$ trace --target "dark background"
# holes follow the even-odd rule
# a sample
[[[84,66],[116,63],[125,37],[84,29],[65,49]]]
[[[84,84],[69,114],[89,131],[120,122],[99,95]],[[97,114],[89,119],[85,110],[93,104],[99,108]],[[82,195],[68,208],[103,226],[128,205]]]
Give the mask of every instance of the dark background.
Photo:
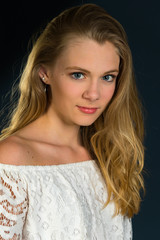
[[[139,0],[130,1],[125,0],[95,1],[83,1],[69,0],[65,2],[52,0],[51,2],[47,1],[31,4],[22,2],[15,7],[15,1],[13,5],[8,2],[4,3],[1,7],[0,23],[1,49],[0,54],[1,58],[0,71],[0,101],[1,107],[4,106],[4,97],[11,88],[13,83],[19,74],[22,62],[23,62],[28,50],[28,43],[32,36],[38,31],[44,28],[50,20],[66,8],[83,3],[94,3],[103,7],[122,24],[126,31],[128,36],[130,46],[132,51],[136,75],[136,79],[139,91],[145,110],[145,126],[146,130],[145,145],[146,149],[145,160],[145,168],[147,173],[145,174],[146,190],[146,195],[142,203],[139,214],[133,218],[134,240],[141,240],[160,239],[159,234],[160,222],[159,218],[160,212],[160,206],[159,202],[160,198],[159,178],[160,164],[159,152],[160,118],[159,103],[160,105],[160,63],[159,59],[160,51],[160,26],[159,1],[151,0],[153,1]],[[10,98],[6,98],[7,103]],[[2,116],[0,119],[2,123]]]

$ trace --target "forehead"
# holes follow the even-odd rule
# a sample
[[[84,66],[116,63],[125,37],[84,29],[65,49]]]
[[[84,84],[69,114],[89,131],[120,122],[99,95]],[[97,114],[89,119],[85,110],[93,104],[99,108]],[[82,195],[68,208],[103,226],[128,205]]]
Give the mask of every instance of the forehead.
[[[118,54],[118,51],[115,46],[111,43],[107,41],[102,44],[100,44],[93,40],[87,39],[73,39],[75,40],[70,40],[60,56],[57,60],[57,66],[61,66],[62,67],[71,65],[75,65],[80,67],[84,67],[92,70],[93,69],[101,68],[107,70],[106,68],[119,68],[119,64],[120,58]]]

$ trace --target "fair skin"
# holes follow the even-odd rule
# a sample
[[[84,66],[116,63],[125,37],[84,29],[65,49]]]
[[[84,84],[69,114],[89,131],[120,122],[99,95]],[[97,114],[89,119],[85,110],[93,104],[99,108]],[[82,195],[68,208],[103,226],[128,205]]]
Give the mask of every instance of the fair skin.
[[[79,131],[81,126],[89,126],[100,116],[110,101],[114,93],[116,84],[116,80],[119,70],[119,56],[113,44],[106,42],[101,45],[92,40],[86,39],[77,40],[74,43],[70,42],[57,60],[55,65],[51,67],[41,66],[39,72],[40,77],[46,84],[50,85],[52,94],[52,101],[46,113],[39,118],[10,137],[0,143],[0,162],[5,164],[22,165],[54,165],[85,161],[90,159],[89,152],[82,146]]]

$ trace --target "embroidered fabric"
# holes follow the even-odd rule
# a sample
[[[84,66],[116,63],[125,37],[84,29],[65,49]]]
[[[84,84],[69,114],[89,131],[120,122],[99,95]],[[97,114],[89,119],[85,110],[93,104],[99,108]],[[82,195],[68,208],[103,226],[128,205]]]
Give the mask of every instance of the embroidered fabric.
[[[107,197],[107,190],[99,169],[95,161],[91,160],[90,161],[60,165],[44,166],[15,166],[0,164],[0,240],[87,240],[132,240],[132,231],[131,220],[126,217],[119,215],[112,218],[114,211],[114,204],[110,203],[107,207],[103,209],[103,205]]]

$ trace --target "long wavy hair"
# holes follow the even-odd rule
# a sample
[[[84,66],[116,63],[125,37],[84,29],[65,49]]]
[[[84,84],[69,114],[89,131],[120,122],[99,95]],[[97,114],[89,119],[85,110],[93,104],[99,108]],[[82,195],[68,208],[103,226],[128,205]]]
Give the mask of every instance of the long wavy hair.
[[[145,188],[142,173],[144,162],[143,131],[143,125],[142,108],[139,100],[135,82],[131,52],[128,43],[125,31],[119,22],[112,17],[102,8],[94,4],[84,4],[66,10],[56,17],[48,24],[35,43],[29,56],[19,84],[20,95],[17,106],[13,111],[9,124],[2,132],[0,138],[1,140],[6,138],[35,120],[46,112],[51,100],[50,87],[48,86],[47,92],[44,91],[45,85],[40,79],[38,73],[41,65],[53,65],[56,60],[70,40],[73,41],[77,38],[86,38],[91,39],[102,45],[106,41],[111,42],[116,48],[120,57],[120,70],[117,81],[114,95],[107,107],[101,115],[91,126],[81,127],[82,142],[91,155],[97,162],[106,183],[108,192],[108,197],[104,206],[105,208],[111,200],[115,203],[115,214],[121,214],[131,217],[138,212],[141,200],[140,191]]]

